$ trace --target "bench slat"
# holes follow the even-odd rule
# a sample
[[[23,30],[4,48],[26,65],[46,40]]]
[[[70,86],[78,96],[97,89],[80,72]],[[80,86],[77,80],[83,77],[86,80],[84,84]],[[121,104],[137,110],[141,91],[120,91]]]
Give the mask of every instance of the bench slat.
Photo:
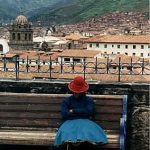
[[[26,103],[51,103],[51,102],[55,103],[59,103],[63,101],[66,97],[70,95],[71,94],[64,94],[66,95],[62,94],[32,94],[16,93],[18,94],[14,93],[0,93],[1,97],[0,98],[0,103],[4,102],[9,103],[9,102],[14,103],[14,102],[19,103],[25,102]],[[103,95],[88,95],[94,98],[93,99],[97,102],[96,103],[99,101],[110,101],[111,104],[111,101],[115,101],[117,104],[119,101],[122,102],[122,96],[114,95],[116,96],[105,95],[101,96]],[[11,100],[10,98],[11,95]],[[51,101],[52,100],[54,101]]]
[[[24,139],[26,140],[19,140],[15,139],[14,141],[10,139],[11,140],[5,139],[3,140],[2,141],[1,139],[0,144],[7,144],[5,143],[13,145],[18,145],[19,142],[19,145],[34,145],[45,146],[49,146],[53,144],[53,141],[49,140],[39,140],[41,141],[37,140],[32,141],[30,140],[31,141]],[[103,146],[100,147],[102,148],[106,148],[104,149],[108,148],[112,148],[110,149],[115,148],[116,149],[117,148],[118,150],[119,146],[119,143],[109,143],[111,144],[107,144]]]
[[[7,142],[11,140],[14,145],[14,142],[18,141],[19,143],[25,141],[29,141],[31,145],[32,144],[34,145],[36,143],[38,145],[43,145],[43,141],[44,141],[44,145],[49,145],[49,142],[53,143],[55,138],[56,133],[44,132],[37,131],[37,132],[18,131],[2,131],[4,132],[0,132],[0,139],[1,139],[0,143],[5,140],[7,140]],[[116,135],[114,134],[112,135],[110,134],[107,135],[108,139],[108,143],[110,143],[107,145],[111,144],[119,144],[119,137],[117,133]],[[46,142],[47,140],[47,144]],[[38,144],[37,143],[38,141]]]
[[[58,128],[60,125],[61,124],[59,120],[55,119],[55,120],[53,119],[49,121],[46,119],[8,119],[10,118],[2,119],[0,117],[0,122],[1,126],[18,127],[16,126],[21,127],[39,127],[39,128],[43,127],[47,128],[49,127],[53,127]],[[94,120],[105,129],[118,129],[120,124],[118,123],[120,122],[110,121],[100,121]]]
[[[5,96],[18,97],[18,96],[21,97],[41,97],[39,98],[43,97],[48,98],[46,97],[61,98],[67,97],[71,94],[39,94],[35,93],[37,94],[33,93],[12,93],[6,92],[8,93],[4,92],[0,92],[1,97]],[[117,99],[115,100],[119,99],[122,99],[123,96],[121,95],[91,95],[89,93],[89,96],[92,96],[90,97],[101,99],[101,98],[106,99]]]
[[[60,114],[60,105],[33,105],[27,104],[29,105],[0,105],[0,111],[13,112],[28,112],[32,111],[31,112],[33,111],[40,112],[38,111],[43,112],[50,112],[48,113],[53,112],[59,112]],[[121,114],[122,112],[121,113],[122,108],[119,106],[96,106],[95,109],[96,107],[96,112],[99,114],[103,113],[103,114],[107,113],[106,114],[110,113]]]
[[[11,97],[11,100],[10,97],[6,96],[4,97],[0,97],[0,104],[8,104],[10,105],[21,104],[19,105],[24,104],[59,104],[65,99],[63,98],[57,99],[59,98],[54,99],[50,98],[46,99],[42,98],[44,99],[37,99],[36,101],[34,97],[33,97],[26,99],[26,97]],[[94,102],[98,105],[103,105],[107,106],[105,105],[112,106],[122,106],[122,101],[120,98],[119,100],[113,99],[94,99]]]
[[[5,119],[6,118],[13,119],[13,118],[17,120],[17,119],[21,120],[19,119],[47,119],[49,121],[52,119],[59,119],[59,122],[63,121],[62,120],[61,114],[59,114],[55,112],[42,112],[44,113],[38,112],[19,112],[19,115],[18,112],[10,112],[6,111],[8,112],[0,112],[0,118],[3,119],[1,118]],[[93,118],[96,120],[105,121],[118,121],[120,119],[121,115],[119,114],[101,114],[103,113],[97,115]]]
[[[94,101],[98,107],[99,105],[106,106],[122,106],[122,101],[120,100],[114,100],[116,99],[108,100],[104,99],[96,100],[94,98]]]

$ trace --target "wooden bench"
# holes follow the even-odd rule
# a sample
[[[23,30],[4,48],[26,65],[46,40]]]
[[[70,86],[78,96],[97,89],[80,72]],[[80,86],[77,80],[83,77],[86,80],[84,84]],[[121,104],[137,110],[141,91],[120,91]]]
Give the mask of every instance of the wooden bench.
[[[61,103],[65,98],[69,94],[38,94],[16,93],[0,93],[0,144],[25,145],[38,145],[49,146],[53,144],[57,130],[60,125],[62,120],[61,118],[60,109]],[[94,99],[96,106],[96,114],[94,120],[104,128],[107,134],[108,140],[108,144],[102,147],[112,149],[110,148],[124,149],[125,135],[126,112],[127,102],[127,96],[119,95],[90,95]]]

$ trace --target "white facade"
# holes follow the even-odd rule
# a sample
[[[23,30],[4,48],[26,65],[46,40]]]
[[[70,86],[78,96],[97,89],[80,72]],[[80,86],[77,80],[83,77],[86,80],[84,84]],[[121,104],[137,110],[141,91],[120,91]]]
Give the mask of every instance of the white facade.
[[[53,46],[51,45],[59,41],[63,41],[61,39],[53,36],[45,36],[43,37],[37,37],[33,38],[34,46],[34,48],[41,48],[42,43],[45,42],[48,44],[48,48],[49,47]]]
[[[82,36],[89,37],[91,37],[95,35],[91,33],[87,31],[88,32],[82,32]]]
[[[62,63],[70,63],[68,64],[75,62],[76,63],[80,63],[84,62],[84,58],[79,58],[81,57],[77,58],[79,57],[61,57],[63,58],[59,57],[58,56],[58,61],[60,64],[62,60]]]
[[[5,53],[9,52],[9,47],[8,42],[4,39],[0,39],[0,44],[2,48],[2,53],[5,54]]]
[[[101,52],[94,51],[80,50],[64,50],[58,58],[58,62],[61,63],[61,62],[64,63],[74,63],[72,62],[77,63],[84,63],[82,62],[87,61],[87,59],[95,58],[98,57],[96,58],[101,58]]]
[[[137,56],[146,58],[150,57],[150,44],[130,44],[124,43],[126,44],[114,43],[94,43],[90,42],[92,43],[87,43],[87,50],[98,50],[105,54],[125,54],[129,56]]]

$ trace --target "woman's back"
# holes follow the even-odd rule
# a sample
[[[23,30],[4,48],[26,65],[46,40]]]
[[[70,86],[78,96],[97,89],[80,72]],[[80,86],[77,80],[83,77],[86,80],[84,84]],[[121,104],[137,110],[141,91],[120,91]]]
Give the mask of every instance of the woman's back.
[[[86,118],[90,118],[94,113],[95,105],[93,99],[91,97],[84,95],[86,94],[82,94],[77,98],[73,95],[72,95],[64,100],[61,107],[61,113],[64,120],[75,119]],[[69,111],[70,110],[72,111]]]

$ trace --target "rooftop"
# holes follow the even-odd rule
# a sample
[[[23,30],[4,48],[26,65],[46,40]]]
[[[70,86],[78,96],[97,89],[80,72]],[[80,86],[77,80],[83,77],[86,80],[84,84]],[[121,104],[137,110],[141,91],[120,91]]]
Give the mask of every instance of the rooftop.
[[[130,43],[145,44],[149,44],[150,42],[150,35],[100,35],[93,37],[86,40],[86,42],[93,43],[99,42],[100,43]]]
[[[100,51],[86,50],[74,49],[70,49],[72,50],[64,50],[61,54],[60,52],[59,56],[66,57],[83,57],[81,58],[85,57],[92,58],[101,53]]]

